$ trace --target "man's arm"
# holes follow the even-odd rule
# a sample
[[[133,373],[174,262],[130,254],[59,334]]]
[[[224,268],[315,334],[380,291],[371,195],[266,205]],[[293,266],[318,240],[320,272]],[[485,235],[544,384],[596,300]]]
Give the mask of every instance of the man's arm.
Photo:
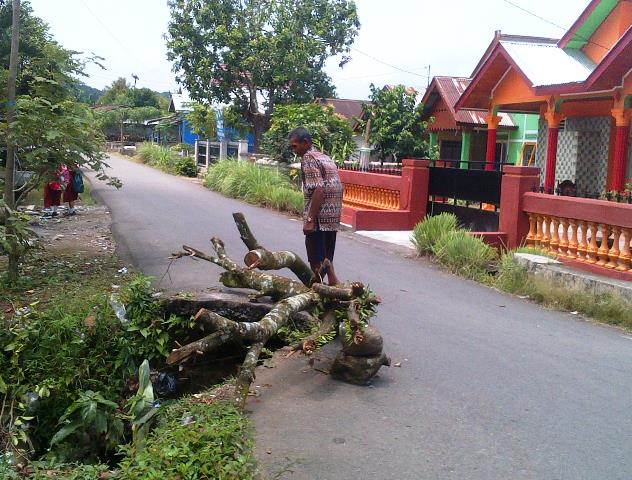
[[[316,219],[321,207],[324,200],[324,192],[323,187],[320,186],[315,188],[312,194],[310,205],[308,210],[307,217],[305,220],[303,231],[305,233],[314,231],[316,227]]]

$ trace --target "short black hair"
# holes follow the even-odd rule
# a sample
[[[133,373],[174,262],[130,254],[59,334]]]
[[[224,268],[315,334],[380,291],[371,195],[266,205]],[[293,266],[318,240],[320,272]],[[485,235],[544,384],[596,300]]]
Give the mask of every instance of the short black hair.
[[[295,139],[299,141],[299,142],[306,141],[311,144],[312,143],[312,139],[311,135],[308,130],[304,127],[300,126],[291,131],[288,136],[289,140]]]

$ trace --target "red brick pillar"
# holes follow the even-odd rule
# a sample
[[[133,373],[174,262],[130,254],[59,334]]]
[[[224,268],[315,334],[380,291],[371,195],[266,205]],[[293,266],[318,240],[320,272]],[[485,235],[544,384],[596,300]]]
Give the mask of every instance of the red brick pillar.
[[[555,186],[556,162],[559,127],[557,126],[549,126],[548,131],[547,149],[545,169],[544,187],[545,193],[553,193]]]
[[[410,210],[408,226],[410,230],[420,221],[425,217],[427,211],[429,184],[429,161],[425,160],[403,159],[402,180],[402,187],[400,191],[400,210]]]
[[[611,111],[615,120],[615,138],[611,183],[608,187],[609,190],[615,190],[620,192],[625,189],[625,177],[628,160],[628,150],[630,130],[630,110],[622,108],[617,110],[616,108]]]
[[[490,171],[494,169],[497,134],[497,129],[501,121],[501,117],[495,114],[495,109],[491,109],[486,117],[486,122],[488,127],[487,134],[486,154],[485,163],[485,170]]]
[[[540,169],[535,167],[526,167],[510,166],[504,165],[503,170],[504,174],[502,178],[499,220],[499,230],[507,234],[507,248],[512,249],[521,245],[524,241],[529,231],[529,222],[528,217],[523,210],[523,197],[526,192],[530,192],[539,187],[540,182],[539,175]]]

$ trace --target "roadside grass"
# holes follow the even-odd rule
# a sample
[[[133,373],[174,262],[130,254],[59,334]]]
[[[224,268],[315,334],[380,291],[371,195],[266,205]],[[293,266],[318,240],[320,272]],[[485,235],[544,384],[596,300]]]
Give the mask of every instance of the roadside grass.
[[[415,245],[420,256],[430,253],[450,271],[466,278],[480,282],[504,292],[527,298],[546,307],[562,311],[577,312],[600,322],[632,330],[632,309],[629,303],[615,295],[607,294],[600,295],[563,287],[550,281],[535,277],[514,260],[514,253],[526,253],[551,257],[550,253],[538,248],[528,247],[521,247],[515,250],[502,252],[499,257],[495,250],[487,245],[479,238],[470,236],[467,231],[459,229],[455,217],[450,214],[442,214],[435,217],[428,217],[416,225],[411,239]],[[444,215],[451,216],[454,219],[438,218]],[[495,268],[488,267],[495,264]]]
[[[143,449],[139,449],[129,446],[124,447],[125,458],[121,463],[117,478],[124,480],[143,480],[151,478],[206,478],[232,480],[248,480],[254,478],[255,465],[251,425],[248,419],[231,403],[224,401],[213,401],[208,404],[208,397],[200,396],[200,400],[194,397],[187,397],[168,407],[166,411],[161,417],[158,426],[147,439]]]
[[[193,158],[186,156],[180,156],[175,149],[147,142],[143,142],[137,149],[137,153],[133,158],[137,161],[148,165],[171,174],[193,177],[197,176],[197,166]]]
[[[285,211],[298,214],[302,213],[303,207],[303,194],[292,185],[289,177],[272,169],[259,167],[249,162],[241,162],[229,159],[218,162],[210,166],[204,179],[204,185],[208,188],[230,197],[240,199],[252,204],[274,208],[281,211]]]
[[[479,238],[471,236],[467,231],[461,230],[453,230],[442,235],[432,244],[431,249],[436,258],[451,271],[466,278],[475,280],[483,278],[486,274],[489,264],[496,259],[497,255],[495,250],[487,245]]]
[[[431,254],[434,246],[444,234],[455,231],[459,228],[456,216],[446,213],[442,213],[435,216],[427,215],[424,219],[415,226],[411,237],[411,241],[420,255]]]
[[[190,319],[163,315],[147,278],[134,273],[125,273],[119,260],[109,253],[90,253],[78,250],[51,249],[38,251],[24,262],[20,284],[11,288],[0,284],[0,406],[0,478],[54,478],[77,479],[128,478],[200,478],[252,479],[253,464],[252,442],[247,419],[228,404],[209,405],[197,403],[194,397],[163,401],[154,418],[158,423],[157,431],[148,436],[145,451],[134,444],[128,403],[135,397],[134,376],[142,359],[149,359],[153,369],[164,370],[164,359],[175,341],[189,341]],[[105,409],[95,403],[73,422],[80,422],[67,439],[51,446],[53,435],[72,425],[62,418],[90,391],[117,405],[115,409]],[[126,306],[126,325],[116,316],[110,303],[112,293]],[[24,453],[29,451],[30,462],[21,468],[16,468]],[[195,419],[192,424],[181,425],[184,412]],[[0,256],[0,269],[6,260]]]

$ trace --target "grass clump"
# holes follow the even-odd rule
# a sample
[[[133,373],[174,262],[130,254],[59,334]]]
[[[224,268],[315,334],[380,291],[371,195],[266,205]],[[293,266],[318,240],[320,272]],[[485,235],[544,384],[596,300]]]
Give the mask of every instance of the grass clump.
[[[458,222],[455,215],[448,213],[442,213],[435,216],[426,215],[424,219],[415,226],[411,237],[411,241],[416,248],[419,255],[426,255],[432,253],[433,247],[441,237],[450,232],[455,232],[458,228]]]
[[[453,272],[470,279],[480,279],[485,276],[489,265],[497,256],[495,250],[484,243],[480,238],[471,236],[466,230],[457,230],[446,233],[440,237],[432,247],[432,251],[439,261]]]
[[[137,148],[137,152],[135,158],[139,161],[169,173],[190,177],[195,177],[197,174],[197,167],[194,159],[186,156],[184,157],[180,156],[174,149],[165,147],[152,143],[144,142]]]
[[[187,397],[168,407],[166,412],[160,417],[159,425],[149,436],[143,449],[137,451],[132,447],[124,447],[123,451],[126,455],[120,466],[118,477],[122,480],[142,480],[152,478],[180,478],[184,479],[201,478],[208,478],[230,480],[245,480],[254,478],[255,462],[253,452],[253,443],[249,421],[232,403],[219,401],[208,404],[193,397]]]
[[[227,196],[240,199],[252,204],[271,207],[281,211],[287,211],[299,214],[303,212],[303,194],[294,187],[287,176],[272,169],[258,167],[254,164],[229,159],[220,161],[209,167],[208,171],[204,180],[204,185],[208,188],[219,192]]]
[[[632,310],[629,304],[622,299],[612,294],[596,294],[564,287],[547,280],[530,275],[525,267],[518,264],[513,257],[514,252],[507,252],[500,258],[498,274],[493,282],[494,286],[502,291],[527,297],[534,301],[547,307],[563,311],[571,311],[580,313],[603,323],[620,326],[632,330]]]

